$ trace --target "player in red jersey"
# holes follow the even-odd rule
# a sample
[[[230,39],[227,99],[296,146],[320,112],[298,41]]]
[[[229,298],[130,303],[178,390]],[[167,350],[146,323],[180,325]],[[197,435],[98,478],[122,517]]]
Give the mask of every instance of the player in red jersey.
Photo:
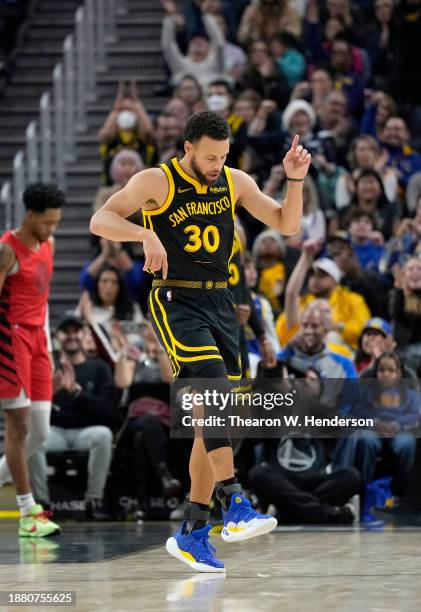
[[[0,404],[5,414],[5,455],[0,462],[0,484],[8,479],[10,475],[16,488],[18,506],[21,514],[19,536],[41,537],[57,533],[61,529],[48,518],[41,505],[35,503],[30,487],[27,460],[44,442],[49,432],[52,392],[52,367],[49,353],[50,347],[48,328],[48,302],[50,285],[53,269],[53,234],[61,218],[61,208],[64,203],[64,194],[54,186],[40,183],[29,185],[23,195],[26,214],[20,227],[4,234],[0,239]]]

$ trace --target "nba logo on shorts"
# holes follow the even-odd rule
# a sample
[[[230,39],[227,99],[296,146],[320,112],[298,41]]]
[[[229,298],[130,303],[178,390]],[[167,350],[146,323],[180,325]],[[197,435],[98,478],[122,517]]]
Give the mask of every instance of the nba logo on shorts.
[[[167,299],[168,302],[169,300],[169,303],[172,299],[172,292],[170,291],[168,291],[166,295]]]

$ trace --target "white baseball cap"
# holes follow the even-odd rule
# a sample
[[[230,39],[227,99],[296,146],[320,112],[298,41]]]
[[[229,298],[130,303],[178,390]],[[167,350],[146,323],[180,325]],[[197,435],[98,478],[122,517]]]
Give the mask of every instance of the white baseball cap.
[[[342,275],[341,271],[337,264],[332,260],[328,258],[323,257],[318,259],[314,262],[312,266],[313,270],[320,270],[324,272],[334,279],[336,283],[340,282]]]

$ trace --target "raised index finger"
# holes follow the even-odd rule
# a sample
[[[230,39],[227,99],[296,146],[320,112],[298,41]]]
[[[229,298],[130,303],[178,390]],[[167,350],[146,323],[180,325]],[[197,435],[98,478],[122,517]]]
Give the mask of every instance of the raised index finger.
[[[291,150],[295,151],[298,145],[299,141],[299,135],[295,135],[295,136],[292,142],[291,146]]]

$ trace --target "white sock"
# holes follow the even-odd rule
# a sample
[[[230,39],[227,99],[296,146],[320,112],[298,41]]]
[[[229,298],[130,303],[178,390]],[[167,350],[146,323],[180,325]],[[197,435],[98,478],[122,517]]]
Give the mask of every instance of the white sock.
[[[17,502],[18,507],[22,516],[26,516],[28,513],[29,509],[35,505],[36,504],[34,498],[32,493],[33,492],[22,495],[18,495],[16,496]]]

